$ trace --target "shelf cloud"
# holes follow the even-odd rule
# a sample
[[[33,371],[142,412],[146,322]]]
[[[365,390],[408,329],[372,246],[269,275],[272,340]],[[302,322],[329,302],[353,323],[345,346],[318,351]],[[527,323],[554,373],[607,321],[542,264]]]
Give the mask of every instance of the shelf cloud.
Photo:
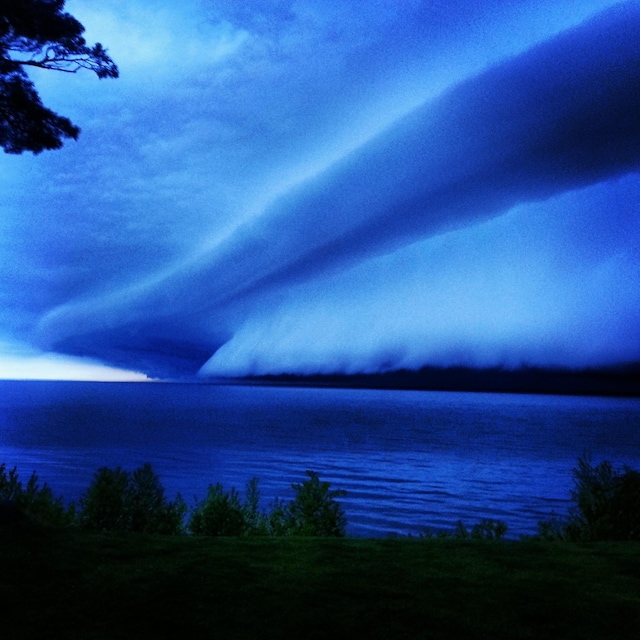
[[[106,1],[100,8],[79,0],[67,3],[95,39],[103,40],[123,71],[115,89],[83,79],[37,77],[44,99],[84,127],[79,142],[47,156],[3,158],[2,252],[0,338],[163,377],[332,372],[368,372],[428,365],[517,366],[525,364],[577,367],[616,364],[640,358],[640,2],[555,3],[397,2],[386,0],[337,8],[332,2],[210,2],[162,3],[150,18],[143,2]]]

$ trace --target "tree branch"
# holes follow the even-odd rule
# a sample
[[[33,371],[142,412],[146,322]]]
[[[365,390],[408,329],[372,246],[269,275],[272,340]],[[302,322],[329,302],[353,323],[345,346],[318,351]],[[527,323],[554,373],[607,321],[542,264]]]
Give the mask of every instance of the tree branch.
[[[119,77],[117,68],[101,48],[88,51],[81,54],[58,55],[54,47],[49,47],[43,52],[39,52],[38,56],[34,55],[29,59],[18,59],[5,55],[0,55],[0,65],[4,64],[15,68],[27,66],[73,74],[82,69],[90,70],[96,73],[99,78],[110,77]],[[5,50],[5,54],[11,51]]]
[[[21,60],[7,59],[3,58],[2,61],[19,66],[28,66],[50,70],[60,71],[66,73],[75,73],[82,68],[91,68],[89,67],[84,67],[78,61],[73,61],[75,64],[75,68],[66,68],[62,65],[70,65],[72,61],[61,59],[50,58],[45,61],[31,60]]]

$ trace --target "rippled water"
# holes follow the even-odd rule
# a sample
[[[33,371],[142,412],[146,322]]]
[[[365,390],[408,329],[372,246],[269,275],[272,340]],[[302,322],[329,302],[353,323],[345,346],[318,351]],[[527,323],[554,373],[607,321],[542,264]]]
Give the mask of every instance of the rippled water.
[[[511,536],[535,532],[539,520],[567,511],[572,469],[579,455],[590,452],[595,463],[605,458],[617,464],[640,468],[640,399],[462,393],[167,384],[134,384],[0,381],[0,460],[17,467],[24,480],[33,470],[59,494],[77,501],[100,465],[134,467],[151,461],[171,498],[179,490],[188,501],[203,496],[209,483],[218,482],[241,489],[251,477],[258,476],[265,507],[275,497],[291,498],[290,484],[304,479],[304,470],[313,469],[336,487],[349,492],[343,500],[352,535],[384,536],[390,533],[417,533],[425,527],[451,529],[459,519],[470,525],[486,517],[505,520]]]

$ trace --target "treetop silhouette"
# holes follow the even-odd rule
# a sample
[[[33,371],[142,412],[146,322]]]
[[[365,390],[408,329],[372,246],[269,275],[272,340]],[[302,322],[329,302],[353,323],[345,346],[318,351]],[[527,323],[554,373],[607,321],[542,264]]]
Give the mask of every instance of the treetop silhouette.
[[[70,73],[85,69],[92,71],[100,78],[117,78],[119,74],[117,67],[100,43],[89,47],[82,35],[84,31],[83,25],[71,15],[63,12],[65,0],[0,0],[0,144],[7,153],[19,154],[27,150],[37,154],[44,150],[61,148],[64,139],[77,139],[81,130],[67,118],[56,113],[44,106],[33,83],[29,78],[26,70],[31,67]]]

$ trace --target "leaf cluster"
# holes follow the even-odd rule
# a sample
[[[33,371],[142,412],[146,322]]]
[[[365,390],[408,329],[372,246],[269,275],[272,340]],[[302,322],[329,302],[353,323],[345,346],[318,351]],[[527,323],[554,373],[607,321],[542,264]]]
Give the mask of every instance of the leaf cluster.
[[[453,531],[439,531],[435,534],[429,529],[422,532],[420,538],[431,538],[435,537],[459,540],[502,540],[506,534],[508,529],[507,525],[504,521],[491,519],[484,519],[472,526],[470,531],[462,521],[458,521]]]
[[[330,490],[330,482],[320,481],[318,474],[313,471],[306,471],[308,479],[302,483],[293,484],[292,487],[296,493],[295,499],[285,508],[284,519],[285,526],[293,535],[340,537],[344,536],[347,523],[343,507],[336,499],[346,495],[346,490]]]
[[[233,487],[229,493],[225,492],[223,486],[219,483],[209,486],[206,497],[197,503],[190,516],[187,528],[193,535],[222,536],[241,536],[260,535],[262,528],[261,523],[251,516],[251,507],[248,501],[243,503],[238,492]]]
[[[276,499],[268,512],[261,511],[258,479],[254,478],[247,484],[245,500],[241,500],[239,493],[233,488],[227,494],[220,483],[209,486],[206,498],[197,504],[190,517],[187,527],[190,532],[196,535],[223,536],[284,536],[288,535],[303,536],[338,537],[345,535],[347,521],[342,505],[335,499],[347,494],[342,490],[331,490],[329,482],[320,481],[318,474],[312,471],[306,471],[308,479],[301,483],[294,483],[292,487],[296,493],[295,498],[288,503]]]
[[[539,523],[539,536],[544,539],[581,541],[632,540],[640,540],[640,472],[632,469],[615,470],[610,461],[604,461],[594,466],[587,455],[579,457],[577,465],[573,470],[574,488],[571,494],[573,505],[565,521],[556,519]]]
[[[101,44],[97,43],[92,47],[88,46],[83,36],[84,28],[80,22],[68,13],[63,12],[65,0],[0,0],[0,71],[7,72],[26,66],[31,66],[73,73],[83,68],[93,71],[100,78],[117,78],[119,74],[118,69]]]
[[[114,468],[102,467],[97,470],[89,487],[80,500],[78,507],[72,504],[66,509],[62,499],[54,496],[47,484],[41,486],[34,472],[26,486],[20,481],[16,467],[7,472],[5,464],[0,465],[0,501],[9,503],[28,518],[46,525],[63,526],[77,525],[84,529],[96,531],[131,532],[176,535],[186,531],[199,536],[225,536],[242,537],[265,536],[344,536],[347,522],[343,508],[335,499],[346,494],[345,490],[330,490],[330,483],[321,481],[315,472],[307,471],[308,480],[291,485],[297,495],[288,504],[276,498],[268,511],[261,510],[258,478],[253,478],[247,483],[244,500],[234,487],[228,493],[220,483],[209,485],[206,496],[189,509],[179,493],[173,501],[168,500],[159,478],[148,462],[131,472],[118,467]]]
[[[183,518],[188,508],[179,494],[173,502],[166,499],[164,489],[151,465],[147,463],[130,473],[118,467],[114,469],[103,467],[97,470],[92,483],[80,502],[79,523],[82,527],[93,530],[170,534],[175,535],[183,531]]]
[[[67,118],[59,115],[44,106],[33,83],[24,69],[31,67],[73,73],[81,69],[87,69],[94,72],[98,78],[117,78],[119,74],[118,68],[100,43],[88,46],[83,36],[84,26],[69,14],[64,12],[64,0],[0,0],[0,144],[7,153],[19,154],[27,150],[36,154],[46,149],[56,149],[62,146],[64,138],[77,139],[81,130]]]
[[[33,472],[25,486],[20,479],[16,468],[9,470],[3,462],[0,466],[0,502],[13,505],[29,519],[42,525],[51,526],[69,526],[75,519],[75,509],[73,505],[65,507],[62,498],[55,496],[47,484],[41,484],[35,472]]]

